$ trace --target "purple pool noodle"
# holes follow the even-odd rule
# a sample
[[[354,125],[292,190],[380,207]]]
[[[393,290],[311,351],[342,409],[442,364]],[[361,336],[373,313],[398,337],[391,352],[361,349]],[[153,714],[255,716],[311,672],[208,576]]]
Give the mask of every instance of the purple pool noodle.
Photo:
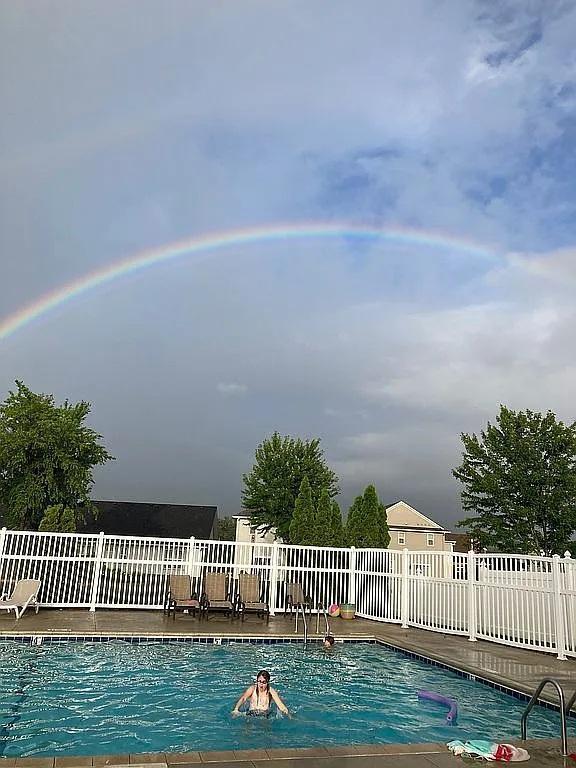
[[[457,718],[457,702],[453,699],[438,693],[424,690],[420,690],[418,693],[418,698],[428,700],[445,705],[449,708],[446,718],[446,723],[449,724],[455,725]]]

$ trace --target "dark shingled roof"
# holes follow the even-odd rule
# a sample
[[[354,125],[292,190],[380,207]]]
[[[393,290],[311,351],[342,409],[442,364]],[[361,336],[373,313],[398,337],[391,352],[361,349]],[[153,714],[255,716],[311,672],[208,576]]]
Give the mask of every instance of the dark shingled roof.
[[[86,523],[80,530],[86,533],[97,533],[101,531],[108,534],[163,537],[178,538],[187,538],[193,536],[200,539],[213,538],[215,525],[217,518],[217,506],[210,506],[113,501],[92,501],[98,511],[97,519],[90,515]]]

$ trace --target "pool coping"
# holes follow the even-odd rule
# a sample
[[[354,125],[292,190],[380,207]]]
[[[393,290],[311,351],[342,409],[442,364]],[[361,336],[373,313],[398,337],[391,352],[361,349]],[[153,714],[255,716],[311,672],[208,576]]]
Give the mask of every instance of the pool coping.
[[[239,763],[238,768],[258,768],[258,762],[282,759],[324,759],[338,757],[391,756],[436,754],[451,755],[445,744],[440,742],[413,744],[378,744],[299,748],[209,751],[141,753],[118,755],[72,756],[60,755],[40,757],[0,757],[0,766],[8,768],[101,768],[105,766],[129,766],[133,768],[164,768],[202,763]],[[0,644],[4,641],[28,642],[32,645],[70,641],[79,642],[95,642],[126,641],[134,643],[159,641],[168,643],[175,642],[218,645],[231,643],[272,644],[303,644],[303,638],[290,636],[280,632],[276,635],[263,636],[259,633],[238,635],[232,632],[213,633],[209,635],[187,635],[165,632],[136,633],[132,632],[17,632],[0,632]],[[337,644],[369,643],[385,647],[417,660],[448,670],[460,676],[486,685],[521,700],[529,701],[534,691],[520,682],[508,680],[500,675],[478,670],[466,664],[453,665],[429,649],[424,653],[416,649],[410,642],[400,643],[365,633],[359,633],[336,639]],[[519,738],[512,741],[537,750],[550,750],[559,755],[558,739],[532,739],[522,742]],[[549,694],[543,693],[539,698],[539,704],[558,712],[560,706]],[[312,633],[307,640],[312,643],[320,643],[324,635]],[[576,739],[569,738],[572,747],[576,752]],[[576,717],[573,709],[570,716]]]
[[[183,765],[187,764],[254,761],[285,759],[344,757],[356,757],[374,755],[391,755],[449,753],[443,742],[417,744],[348,745],[329,747],[283,748],[210,751],[201,750],[182,753],[163,752],[121,755],[33,757],[11,758],[0,758],[1,764],[7,768],[13,764],[15,768],[24,768],[28,764],[37,768],[69,768],[69,766],[93,766],[97,768],[101,766],[125,766],[146,765],[150,768],[157,766]]]
[[[166,752],[116,755],[32,757],[0,757],[0,764],[5,768],[104,768],[108,766],[119,768],[180,768],[185,766],[209,763],[223,768],[233,763],[239,768],[264,768],[268,762],[277,760],[298,761],[304,766],[308,764],[313,768],[321,761],[331,761],[326,765],[334,765],[334,758],[383,757],[388,758],[412,756],[439,755],[454,759],[454,765],[462,765],[461,759],[454,757],[442,742],[416,744],[351,745],[347,746],[298,748],[213,751],[195,751],[183,753]],[[536,760],[540,756],[561,758],[557,739],[533,739],[522,742],[515,738],[517,744],[522,744]],[[570,751],[576,749],[576,739],[571,737],[568,741]]]

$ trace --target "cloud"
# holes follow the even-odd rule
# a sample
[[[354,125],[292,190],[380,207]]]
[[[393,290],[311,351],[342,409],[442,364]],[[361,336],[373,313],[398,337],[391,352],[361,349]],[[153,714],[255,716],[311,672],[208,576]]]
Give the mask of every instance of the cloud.
[[[575,250],[576,236],[576,68],[574,53],[575,4],[561,1],[417,0],[383,5],[380,0],[303,2],[252,0],[225,4],[139,3],[84,5],[61,0],[57,14],[23,2],[0,6],[0,44],[3,52],[0,222],[0,305],[6,315],[42,294],[139,251],[197,235],[276,222],[336,221],[438,232],[452,243],[459,238],[486,246],[486,257],[450,247],[388,241],[324,240],[255,244],[192,258],[184,256],[101,287],[39,319],[1,346],[0,387],[4,393],[17,377],[38,390],[93,402],[94,423],[119,461],[97,474],[97,494],[119,498],[216,503],[226,512],[238,511],[242,474],[251,464],[254,449],[271,431],[321,437],[327,456],[341,474],[343,507],[368,481],[381,482],[388,500],[400,495],[444,523],[458,517],[458,490],[449,473],[459,458],[459,432],[479,430],[503,402],[514,408],[552,409],[572,421]]]
[[[217,391],[222,395],[226,397],[244,395],[247,391],[247,387],[244,385],[236,383],[225,383],[219,382],[217,385]]]
[[[569,247],[555,250],[547,253],[527,254],[511,254],[509,258],[511,271],[513,268],[516,273],[515,277],[524,272],[529,279],[536,281],[543,280],[556,290],[563,287],[573,290],[573,285],[576,280],[576,247]]]

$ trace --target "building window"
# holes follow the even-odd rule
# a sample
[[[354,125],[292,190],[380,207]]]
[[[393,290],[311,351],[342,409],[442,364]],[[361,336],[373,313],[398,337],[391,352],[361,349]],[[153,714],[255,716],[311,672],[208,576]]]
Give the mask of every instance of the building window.
[[[401,534],[399,531],[398,536],[398,544],[401,545],[405,545],[405,533],[402,532]]]
[[[429,534],[431,533],[427,534],[427,545],[430,546],[434,546],[434,534]]]

